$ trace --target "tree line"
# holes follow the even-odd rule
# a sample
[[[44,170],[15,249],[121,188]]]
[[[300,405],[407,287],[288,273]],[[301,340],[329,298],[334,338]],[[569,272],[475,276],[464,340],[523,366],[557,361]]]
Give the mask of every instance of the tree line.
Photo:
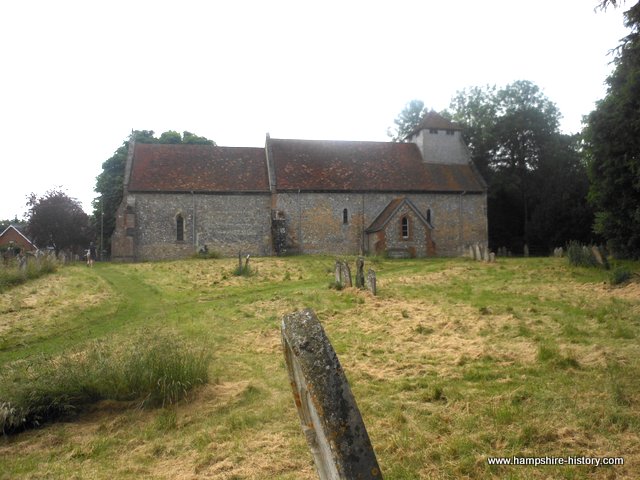
[[[631,31],[616,50],[614,71],[607,80],[607,95],[585,119],[585,128],[579,134],[567,135],[559,131],[560,113],[556,105],[546,97],[538,86],[528,81],[517,81],[501,88],[494,86],[473,87],[458,92],[442,115],[459,124],[472,158],[488,185],[488,200],[489,243],[491,248],[506,247],[515,252],[522,252],[526,243],[532,251],[544,254],[573,240],[588,243],[606,242],[614,253],[621,257],[640,259],[640,2],[625,12],[626,25]],[[422,100],[413,100],[407,104],[394,121],[395,127],[388,132],[394,141],[402,141],[413,131],[427,111]],[[601,7],[616,6],[617,2],[608,0],[601,3]]]

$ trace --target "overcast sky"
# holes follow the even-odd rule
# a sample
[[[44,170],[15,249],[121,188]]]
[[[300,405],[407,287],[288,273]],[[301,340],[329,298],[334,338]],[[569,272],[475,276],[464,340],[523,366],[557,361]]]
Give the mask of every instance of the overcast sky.
[[[612,69],[610,51],[626,33],[620,9],[594,12],[597,0],[558,0],[356,1],[170,1],[112,0],[107,2],[31,0],[0,3],[0,133],[3,139],[0,157],[0,219],[24,215],[26,195],[61,186],[69,196],[79,199],[89,214],[95,181],[103,161],[109,158],[133,129],[190,131],[226,146],[262,146],[267,131],[275,138],[387,140],[387,129],[408,101],[419,98],[436,111],[447,108],[452,97],[462,88],[492,84],[503,86],[516,80],[530,80],[538,85],[563,113],[562,130],[568,133],[580,131],[582,118],[606,92],[604,81]]]

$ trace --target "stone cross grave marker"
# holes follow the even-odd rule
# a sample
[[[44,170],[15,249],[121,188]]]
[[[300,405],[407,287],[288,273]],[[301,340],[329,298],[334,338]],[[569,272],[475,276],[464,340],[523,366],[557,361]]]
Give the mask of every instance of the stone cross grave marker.
[[[314,312],[307,309],[283,316],[281,333],[284,354],[295,401],[303,430],[321,480],[382,479],[380,469],[362,418],[337,356]]]

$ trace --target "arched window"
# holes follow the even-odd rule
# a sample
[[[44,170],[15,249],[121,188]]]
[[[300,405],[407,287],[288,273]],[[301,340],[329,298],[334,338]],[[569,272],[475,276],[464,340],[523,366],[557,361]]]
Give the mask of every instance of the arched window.
[[[176,240],[179,241],[184,241],[184,219],[182,215],[178,214],[176,217]]]
[[[427,209],[426,214],[426,219],[429,224],[431,224],[431,209]]]
[[[403,239],[408,239],[409,237],[409,219],[405,216],[404,215],[401,219],[401,234]]]
[[[348,224],[348,209],[344,208],[346,209],[343,209],[343,224]]]

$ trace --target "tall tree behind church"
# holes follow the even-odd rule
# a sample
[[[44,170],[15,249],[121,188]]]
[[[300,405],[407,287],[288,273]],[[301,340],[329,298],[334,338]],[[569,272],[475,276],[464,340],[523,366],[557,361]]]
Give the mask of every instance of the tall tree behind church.
[[[589,197],[596,210],[595,230],[603,235],[617,255],[640,259],[640,3],[636,3],[625,14],[625,24],[632,30],[616,51],[615,70],[607,80],[608,88],[606,97],[598,103],[596,109],[588,116],[585,135],[589,157],[590,190]],[[602,5],[605,9],[609,3],[616,6],[616,1],[603,1]]]
[[[167,131],[161,134],[159,138],[154,137],[154,131],[148,130],[135,130],[114,153],[111,157],[102,164],[102,171],[96,178],[96,184],[94,191],[100,195],[93,200],[93,223],[98,236],[103,235],[102,242],[98,242],[110,253],[110,239],[115,227],[115,218],[116,212],[122,200],[125,165],[130,141],[134,140],[139,143],[184,144],[204,144],[215,145],[214,141],[194,134],[185,130],[182,135],[175,131]]]
[[[592,213],[586,202],[587,178],[577,139],[559,132],[560,112],[535,84],[527,81],[518,81],[498,90],[495,86],[477,87],[459,92],[451,102],[452,118],[463,126],[463,135],[469,147],[474,161],[484,176],[489,186],[488,204],[489,240],[493,248],[505,246],[515,251],[521,251],[525,243],[542,254],[573,239],[587,241],[591,239]]]

